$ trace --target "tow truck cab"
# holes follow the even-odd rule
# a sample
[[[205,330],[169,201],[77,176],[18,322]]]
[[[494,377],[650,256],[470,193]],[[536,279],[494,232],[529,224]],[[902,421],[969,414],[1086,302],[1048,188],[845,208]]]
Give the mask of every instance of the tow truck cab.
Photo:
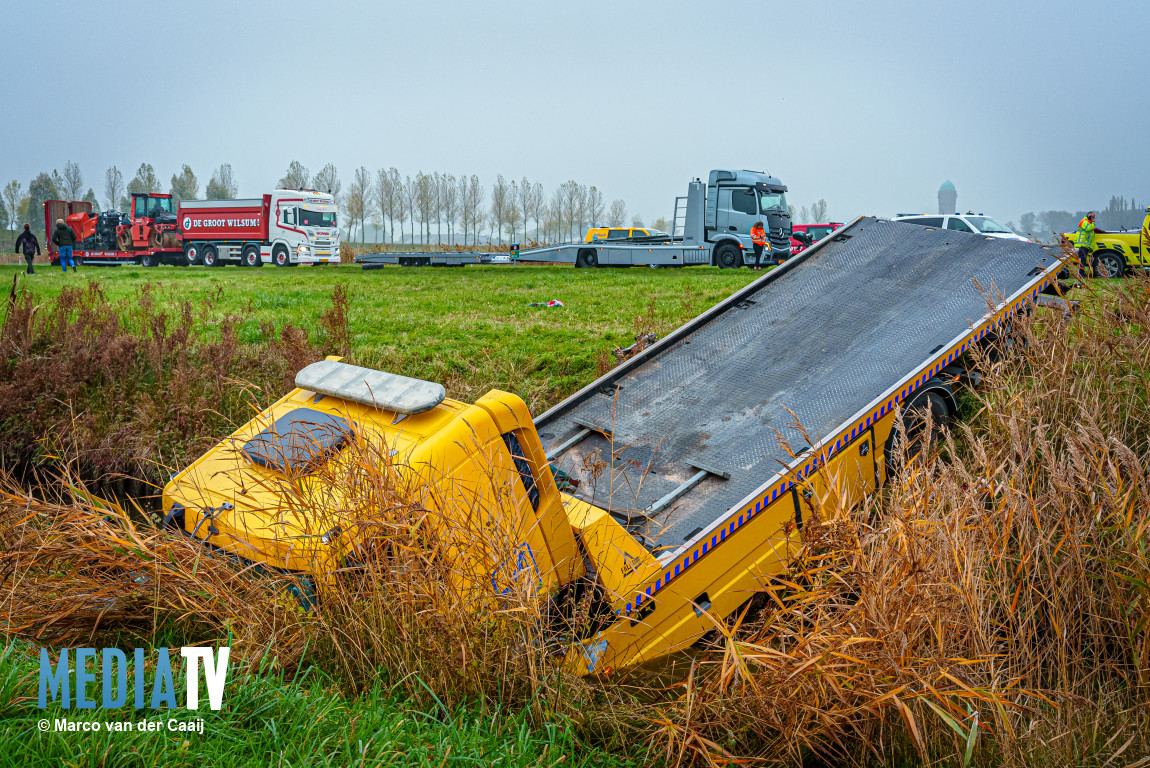
[[[296,377],[296,388],[177,475],[162,491],[167,525],[209,545],[248,560],[322,580],[362,544],[360,523],[379,514],[366,509],[348,511],[349,501],[330,497],[339,490],[326,473],[311,491],[328,495],[300,505],[298,489],[316,472],[317,462],[340,462],[351,440],[374,445],[372,456],[389,460],[397,493],[429,511],[427,530],[454,560],[456,577],[468,581],[510,581],[523,576],[536,588],[553,594],[585,577],[590,563],[602,587],[619,595],[658,568],[654,558],[607,513],[560,491],[525,402],[513,394],[492,390],[471,405],[448,399],[441,385],[354,366],[330,358],[303,368]],[[483,531],[487,541],[476,540],[475,531]],[[575,539],[584,536],[584,552]],[[346,460],[364,459],[363,452]]]

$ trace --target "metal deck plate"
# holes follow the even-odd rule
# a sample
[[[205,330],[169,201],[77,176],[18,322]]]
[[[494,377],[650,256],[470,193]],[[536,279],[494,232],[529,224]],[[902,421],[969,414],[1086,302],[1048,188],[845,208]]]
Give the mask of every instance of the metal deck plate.
[[[698,466],[731,474],[726,481],[711,474],[663,509],[643,531],[649,543],[660,549],[678,547],[746,497],[791,460],[777,439],[780,432],[798,453],[808,445],[791,426],[791,408],[814,440],[828,435],[987,314],[987,290],[1007,298],[1035,280],[1033,269],[1052,266],[1058,259],[1039,245],[866,218],[839,232],[850,237],[819,244],[779,272],[769,274],[709,318],[692,320],[686,332],[613,372],[540,417],[536,424],[547,450],[561,445],[592,423],[614,437],[612,442],[596,432],[574,443],[556,458],[557,465],[582,481],[578,495],[613,511],[644,510],[698,473]],[[609,459],[614,448],[613,472],[604,469],[596,482],[587,467]]]

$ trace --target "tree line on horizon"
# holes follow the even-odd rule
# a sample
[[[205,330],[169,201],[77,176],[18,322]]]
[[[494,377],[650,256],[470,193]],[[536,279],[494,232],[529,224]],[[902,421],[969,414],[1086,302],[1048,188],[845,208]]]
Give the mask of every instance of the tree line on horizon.
[[[1047,210],[1043,211],[1025,213],[1020,216],[1017,226],[1012,222],[1007,222],[1009,227],[1020,234],[1031,236],[1043,242],[1057,242],[1061,234],[1075,231],[1079,223],[1088,211]],[[1128,199],[1123,196],[1111,196],[1106,207],[1093,209],[1096,214],[1096,226],[1104,230],[1140,229],[1146,214],[1146,202],[1138,204],[1133,197]]]
[[[598,187],[568,180],[547,195],[543,185],[525,178],[508,180],[500,173],[489,188],[481,184],[478,175],[417,172],[414,176],[401,174],[394,166],[370,172],[364,165],[356,169],[345,191],[336,165],[328,163],[313,175],[301,162],[293,160],[275,186],[279,188],[311,189],[332,194],[341,209],[341,224],[350,240],[366,241],[369,231],[384,242],[476,245],[482,241],[504,243],[504,235],[524,243],[580,239],[588,226],[627,226],[627,204],[620,198],[608,204]],[[91,203],[94,210],[129,211],[131,193],[168,193],[178,200],[200,199],[200,181],[187,163],[172,175],[166,190],[152,164],[142,162],[130,180],[114,165],[105,171],[102,196],[87,184],[78,164],[68,160],[62,173],[56,170],[38,173],[26,186],[13,179],[0,192],[0,228],[16,229],[22,221],[37,224],[43,202],[53,199],[81,200]],[[235,199],[239,187],[230,163],[223,163],[213,171],[202,196],[206,199]],[[669,231],[670,224],[665,217],[658,217],[652,227]],[[645,226],[638,215],[631,217],[630,226]]]

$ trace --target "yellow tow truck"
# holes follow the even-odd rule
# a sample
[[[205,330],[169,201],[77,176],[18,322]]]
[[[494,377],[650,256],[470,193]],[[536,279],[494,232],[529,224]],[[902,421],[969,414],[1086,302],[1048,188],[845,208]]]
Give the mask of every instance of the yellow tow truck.
[[[1140,230],[1096,232],[1094,248],[1091,253],[1091,269],[1094,276],[1116,278],[1131,273],[1135,270],[1150,270],[1150,207],[1146,207],[1147,213]],[[1072,245],[1075,241],[1075,232],[1064,233],[1064,238]]]
[[[911,432],[922,428],[927,409],[936,422],[956,415],[955,382],[967,376],[967,355],[1004,334],[1015,316],[1038,303],[1063,266],[1057,248],[869,218],[855,221],[724,300],[535,419],[519,396],[494,390],[470,404],[448,399],[442,385],[358,367],[330,358],[300,370],[295,389],[173,478],[162,493],[167,523],[185,534],[248,560],[320,582],[359,544],[357,527],[339,524],[341,499],[329,496],[330,515],[293,508],[284,483],[307,483],[318,467],[343,461],[353,440],[386,446],[397,486],[418,495],[432,535],[470,583],[526,580],[558,601],[574,587],[598,601],[594,614],[604,618],[567,642],[566,663],[578,672],[596,673],[639,663],[688,647],[750,600],[769,574],[780,572],[801,544],[804,527],[820,509],[844,508],[876,490],[893,467],[897,419]],[[513,558],[481,550],[491,534],[510,541]],[[460,523],[482,526],[482,535],[457,535]]]

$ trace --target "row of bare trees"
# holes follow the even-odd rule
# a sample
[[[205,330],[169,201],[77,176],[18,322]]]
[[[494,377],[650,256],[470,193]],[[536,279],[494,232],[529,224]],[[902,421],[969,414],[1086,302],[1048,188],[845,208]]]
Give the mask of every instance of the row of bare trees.
[[[378,236],[390,243],[403,242],[426,244],[474,245],[482,241],[502,244],[505,240],[525,243],[579,239],[588,226],[624,226],[627,210],[624,200],[616,200],[606,207],[602,192],[595,186],[588,187],[573,180],[563,183],[548,197],[542,184],[525,178],[508,180],[500,173],[489,189],[482,185],[477,175],[417,172],[414,177],[402,174],[393,167],[372,172],[362,165],[354,172],[350,185],[339,201],[350,235],[366,241],[368,224],[375,226]],[[643,225],[636,219],[633,225]]]

